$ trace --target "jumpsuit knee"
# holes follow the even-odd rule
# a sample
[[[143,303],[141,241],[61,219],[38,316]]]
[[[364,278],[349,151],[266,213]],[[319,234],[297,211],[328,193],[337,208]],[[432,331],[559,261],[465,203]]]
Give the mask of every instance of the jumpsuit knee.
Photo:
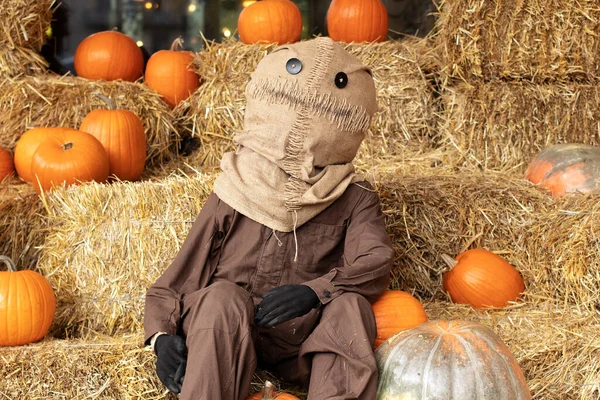
[[[246,397],[250,389],[251,380],[256,368],[256,357],[252,335],[253,327],[253,302],[249,294],[242,288],[232,282],[218,281],[203,289],[185,296],[183,300],[183,329],[188,349],[187,367],[180,399],[240,400]]]

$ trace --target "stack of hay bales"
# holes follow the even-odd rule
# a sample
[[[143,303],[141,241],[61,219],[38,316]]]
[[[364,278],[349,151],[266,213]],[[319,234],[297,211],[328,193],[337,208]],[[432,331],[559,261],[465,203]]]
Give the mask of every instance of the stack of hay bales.
[[[441,134],[446,141],[461,152],[464,164],[492,168],[519,166],[521,172],[537,153],[549,145],[573,141],[596,145],[600,144],[600,43],[600,9],[596,0],[571,1],[567,0],[494,0],[490,1],[468,0],[446,0],[441,2],[441,11],[437,26],[436,41],[441,62],[440,81],[443,112]]]
[[[50,25],[52,17],[52,10],[56,5],[54,0],[0,0],[0,76],[4,77],[36,74],[47,70],[47,63],[38,53],[47,40],[46,32]]]
[[[598,226],[600,209],[593,196],[577,196],[555,202],[542,190],[514,176],[466,171],[456,174],[440,171],[439,175],[411,175],[400,172],[380,172],[376,185],[397,255],[393,287],[412,292],[423,300],[430,318],[467,319],[490,325],[502,337],[521,364],[535,398],[554,399],[594,398],[598,388],[592,385],[600,374],[600,368],[595,361],[600,354],[600,343],[594,334],[600,327],[595,308],[599,302],[600,282],[597,251],[600,241]],[[68,339],[54,344],[42,344],[38,358],[48,365],[57,365],[50,353],[59,349],[61,354],[77,356],[93,371],[107,379],[105,393],[127,395],[138,387],[134,378],[147,377],[145,391],[161,387],[148,369],[154,356],[136,347],[141,345],[144,293],[175,256],[209,193],[216,173],[190,176],[174,175],[161,181],[105,185],[93,184],[58,190],[47,196],[49,233],[38,266],[54,288],[59,303],[52,331],[54,337]],[[441,253],[453,254],[473,246],[482,246],[501,254],[522,272],[527,287],[523,301],[504,310],[480,311],[450,304],[440,289]],[[21,366],[21,374],[10,379],[31,381],[35,391],[44,391],[19,349],[13,349],[7,358]],[[135,354],[127,377],[134,385],[118,389],[119,380],[106,378],[118,374],[123,361]],[[83,393],[93,393],[99,382],[92,380],[78,389]],[[85,349],[102,352],[100,359],[87,358]],[[573,210],[591,210],[585,214]],[[568,243],[564,241],[565,231],[569,237]]]
[[[5,88],[10,85],[10,79],[44,73],[47,69],[47,63],[38,52],[47,40],[46,30],[50,27],[52,11],[55,6],[55,0],[0,0],[0,88]],[[35,263],[37,251],[35,247],[43,244],[41,209],[41,203],[33,190],[16,178],[0,183],[0,254],[8,255],[18,264],[19,268],[31,268]],[[0,126],[4,126],[6,114],[4,107],[0,111]],[[0,139],[0,146],[10,150],[15,147],[8,144],[6,140]],[[0,96],[0,101],[3,105],[8,100]],[[18,137],[15,133],[11,132],[11,136]]]
[[[435,37],[347,47],[373,68],[380,110],[356,161],[359,170],[367,174],[379,194],[396,255],[391,287],[412,292],[423,301],[429,318],[468,319],[491,326],[507,344],[520,363],[535,399],[597,399],[600,395],[600,350],[598,308],[600,304],[600,208],[595,195],[575,195],[557,201],[521,177],[530,157],[551,143],[576,140],[595,144],[599,133],[596,97],[600,10],[587,0],[572,3],[565,0],[492,1],[450,0],[443,3]],[[40,254],[39,269],[50,280],[59,302],[51,336],[41,343],[7,350],[0,359],[0,370],[6,378],[0,382],[0,393],[13,397],[51,398],[58,392],[69,398],[170,398],[154,374],[154,357],[150,350],[141,348],[144,294],[176,254],[210,191],[222,153],[234,149],[232,137],[242,126],[245,103],[244,88],[258,61],[274,47],[231,43],[209,44],[194,61],[204,83],[189,99],[163,118],[149,105],[146,115],[155,115],[155,128],[175,126],[179,135],[198,139],[202,147],[185,161],[189,168],[205,172],[164,177],[147,182],[86,185],[58,190],[46,196],[43,209],[48,234]],[[472,247],[484,247],[504,257],[523,274],[527,289],[522,300],[502,310],[477,311],[450,303],[441,289],[442,253],[453,256]],[[15,104],[11,121],[36,117],[35,91],[41,99],[61,98],[58,87],[46,91],[29,80],[12,93],[31,93],[25,113]],[[87,110],[74,99],[74,113],[50,112],[44,118],[75,123]],[[96,89],[62,77],[60,85],[72,85],[85,96]],[[157,164],[168,170],[168,165],[157,155]]]
[[[119,108],[130,110],[140,117],[144,125],[147,138],[147,167],[144,178],[165,175],[164,163],[172,159],[175,147],[179,141],[173,113],[157,94],[141,82],[102,82],[67,76],[60,76],[47,72],[44,59],[37,53],[46,41],[53,11],[60,4],[52,0],[0,0],[0,109],[0,146],[12,152],[20,136],[29,129],[36,127],[64,126],[77,129],[85,116],[91,111],[106,105],[93,95],[98,92],[112,98]],[[31,186],[16,178],[4,182],[0,188],[0,209],[12,212],[0,214],[0,250],[15,260],[18,269],[34,269],[36,264],[38,249],[44,242],[44,208]]]
[[[442,2],[435,34],[432,39],[437,49],[439,94],[441,99],[438,125],[442,148],[455,149],[459,157],[450,164],[461,168],[441,168],[399,180],[380,181],[379,188],[386,210],[402,210],[398,213],[387,211],[388,226],[403,229],[391,229],[397,255],[394,286],[411,291],[427,302],[426,307],[430,318],[468,319],[489,325],[503,338],[521,365],[535,399],[597,399],[600,395],[599,344],[593,334],[600,326],[596,311],[600,305],[600,283],[597,228],[600,223],[597,195],[574,195],[558,200],[524,180],[524,171],[534,156],[550,144],[572,142],[600,144],[599,82],[600,10],[595,1],[541,0],[511,1],[446,0]],[[522,300],[505,310],[475,311],[467,307],[451,305],[441,288],[442,254],[455,255],[475,246],[491,250],[507,259],[524,276],[526,289]]]

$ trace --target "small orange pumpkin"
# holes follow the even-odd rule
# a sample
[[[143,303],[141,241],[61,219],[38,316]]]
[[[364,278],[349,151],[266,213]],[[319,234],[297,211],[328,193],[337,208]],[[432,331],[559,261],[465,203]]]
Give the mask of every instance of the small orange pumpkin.
[[[428,317],[422,305],[418,300],[408,293],[400,290],[386,290],[372,305],[375,317],[377,329],[377,336],[374,343],[374,350],[389,338],[399,332],[419,325],[427,321]]]
[[[65,129],[60,132],[45,139],[38,147],[32,157],[31,171],[34,177],[34,188],[39,193],[50,190],[54,185],[60,185],[64,183],[68,185],[91,181],[100,182],[106,182],[109,174],[109,158],[101,142],[90,134],[72,129]]]
[[[302,17],[298,6],[290,0],[258,0],[241,11],[238,20],[238,31],[241,41],[246,44],[261,43],[275,43],[284,44],[297,42],[300,38],[302,31]]]
[[[146,67],[145,78],[145,82],[147,86],[159,93],[170,107],[173,108],[181,101],[187,99],[200,85],[200,81],[199,77],[190,67],[194,57],[193,53],[179,50],[183,43],[183,39],[179,38],[173,42],[170,50],[162,50],[157,52],[151,56]]]
[[[23,345],[35,342],[43,338],[47,333],[53,321],[56,308],[56,302],[53,290],[46,278],[34,271],[30,270],[17,271],[11,259],[5,256],[0,256],[0,261],[8,266],[8,272],[0,272],[0,327],[0,346],[12,346]]]
[[[284,393],[276,393],[273,385],[268,379],[265,383],[263,391],[254,394],[247,397],[246,400],[299,400],[299,398],[290,394]]]
[[[12,155],[4,148],[0,147],[0,183],[6,178],[10,176],[14,173],[14,164]]]
[[[110,98],[100,94],[95,94],[107,104],[109,110],[95,110],[90,112],[81,123],[79,130],[91,134],[101,142],[108,155],[110,167],[110,175],[122,180],[138,180],[141,176],[145,167],[146,151],[146,137],[144,127],[139,117],[129,110],[117,110],[116,105]]]
[[[120,79],[127,81],[135,81],[142,76],[144,65],[144,59],[142,51],[137,45],[135,41],[126,35],[116,31],[104,31],[89,36],[82,41],[78,46],[75,53],[74,62],[74,66],[78,76],[89,79],[110,81]]]
[[[525,287],[523,279],[516,269],[500,256],[484,249],[476,248],[464,252],[458,255],[455,260],[445,254],[441,256],[450,269],[443,274],[443,286],[450,296],[454,303],[463,304],[470,304],[473,308],[496,307],[503,307],[518,300]]]
[[[381,42],[387,39],[389,20],[387,10],[384,4],[379,0],[333,0],[329,7],[326,18],[328,35],[335,41],[350,42]]]
[[[17,173],[25,182],[33,182],[33,176],[31,172],[31,163],[32,157],[40,143],[45,139],[50,136],[57,134],[67,128],[53,127],[45,128],[34,128],[27,131],[20,137],[16,144],[14,151],[14,162]]]
[[[554,197],[561,197],[568,193],[577,192],[589,193],[600,191],[600,147],[582,144],[572,143],[570,144],[560,144],[551,146],[542,151],[529,165],[525,175],[526,179],[542,187],[549,189]]]

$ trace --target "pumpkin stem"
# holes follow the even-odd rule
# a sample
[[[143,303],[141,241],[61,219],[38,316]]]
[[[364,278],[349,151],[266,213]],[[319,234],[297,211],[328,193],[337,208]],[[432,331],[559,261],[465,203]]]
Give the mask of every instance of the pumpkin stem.
[[[178,37],[172,44],[170,50],[171,51],[177,51],[181,49],[183,47],[184,41],[182,38],[183,37]]]
[[[116,103],[110,98],[102,94],[98,93],[94,93],[94,95],[106,103],[109,110],[116,110]]]
[[[445,271],[449,271],[453,269],[458,263],[458,261],[446,254],[441,254],[441,256],[440,256],[447,266],[447,268],[445,268]]]
[[[71,142],[70,142],[63,144],[61,147],[64,151],[69,150],[73,148],[73,143]]]
[[[10,272],[17,272],[16,267],[13,261],[9,257],[2,255],[0,255],[0,262],[2,262],[6,265],[7,265],[9,273]]]
[[[273,400],[275,395],[274,390],[274,386],[271,382],[267,380],[265,383],[263,393],[261,400]]]

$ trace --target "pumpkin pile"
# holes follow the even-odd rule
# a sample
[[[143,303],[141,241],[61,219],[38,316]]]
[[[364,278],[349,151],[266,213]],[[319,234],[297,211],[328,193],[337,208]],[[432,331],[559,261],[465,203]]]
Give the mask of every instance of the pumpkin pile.
[[[68,185],[86,182],[107,182],[109,176],[122,180],[134,181],[140,178],[144,168],[146,156],[146,138],[142,123],[136,115],[127,110],[117,110],[115,104],[110,98],[97,94],[107,104],[108,110],[94,110],[86,116],[78,130],[64,127],[34,128],[24,133],[17,142],[15,147],[14,162],[17,173],[26,182],[32,183],[35,190],[39,193],[64,184]]]

